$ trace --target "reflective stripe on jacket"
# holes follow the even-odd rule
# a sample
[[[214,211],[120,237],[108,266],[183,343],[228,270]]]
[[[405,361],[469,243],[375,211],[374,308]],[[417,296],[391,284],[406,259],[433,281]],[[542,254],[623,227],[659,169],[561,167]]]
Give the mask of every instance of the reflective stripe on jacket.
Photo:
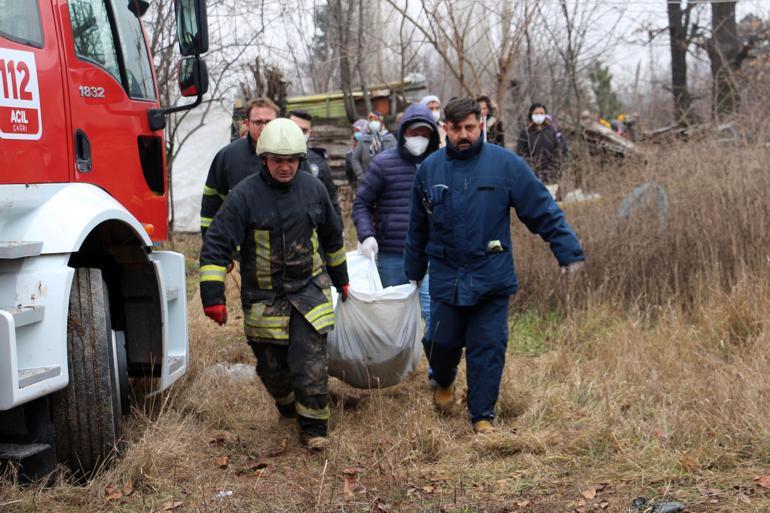
[[[291,305],[298,309],[320,334],[332,330],[334,320],[329,287],[332,282],[338,288],[348,282],[346,261],[340,224],[323,184],[308,173],[298,172],[291,183],[283,184],[274,181],[263,169],[259,174],[248,177],[232,190],[214,219],[205,237],[200,259],[201,297],[204,306],[225,303],[224,285],[227,265],[235,246],[241,246],[241,297],[244,308],[247,335],[278,340],[288,340],[288,320]]]

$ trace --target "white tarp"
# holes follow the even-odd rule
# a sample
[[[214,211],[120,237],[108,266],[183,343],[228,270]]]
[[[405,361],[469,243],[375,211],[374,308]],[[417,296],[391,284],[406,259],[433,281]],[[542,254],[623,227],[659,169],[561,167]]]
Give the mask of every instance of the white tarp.
[[[207,114],[205,104],[192,109],[179,127],[177,141],[181,140],[200,123],[201,117],[205,115],[204,125],[196,130],[183,144],[174,162],[172,176],[174,211],[175,220],[174,230],[178,232],[196,232],[200,230],[200,208],[202,191],[210,165],[216,153],[230,142],[230,126],[232,114],[219,103],[212,103]]]

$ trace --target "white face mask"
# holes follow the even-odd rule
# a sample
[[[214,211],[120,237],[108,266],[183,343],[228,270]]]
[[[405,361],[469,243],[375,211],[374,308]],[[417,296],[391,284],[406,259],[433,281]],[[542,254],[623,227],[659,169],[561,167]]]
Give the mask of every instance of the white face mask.
[[[411,155],[415,156],[421,156],[426,150],[429,144],[429,139],[421,136],[417,136],[415,137],[406,137],[405,139],[404,146]]]
[[[309,141],[310,135],[311,134],[304,134],[304,138],[306,143]]]
[[[533,114],[532,116],[532,120],[535,124],[539,125],[543,124],[546,118],[547,117],[543,114]]]
[[[434,120],[434,121],[438,122],[441,116],[441,114],[440,110],[434,110],[436,111],[431,111],[432,116]]]
[[[370,121],[369,123],[369,127],[372,132],[379,132],[381,128],[381,124],[380,121]]]

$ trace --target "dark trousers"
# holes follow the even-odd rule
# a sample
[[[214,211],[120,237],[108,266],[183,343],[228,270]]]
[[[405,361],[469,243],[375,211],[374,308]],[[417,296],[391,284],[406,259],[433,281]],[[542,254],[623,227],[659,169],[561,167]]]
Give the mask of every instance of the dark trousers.
[[[326,336],[318,333],[299,311],[292,307],[290,319],[290,334],[288,344],[270,339],[258,338],[250,338],[248,342],[257,358],[257,373],[267,390],[276,401],[276,405],[283,415],[287,415],[288,410],[295,408],[301,430],[308,436],[327,436],[327,424],[330,414],[328,388],[328,360],[326,344]]]
[[[457,368],[465,347],[468,391],[468,406],[472,422],[493,418],[495,405],[498,398],[508,339],[508,296],[490,298],[472,306],[457,306],[435,300],[431,300],[431,327],[422,342],[435,380],[441,387],[449,387],[455,379]]]

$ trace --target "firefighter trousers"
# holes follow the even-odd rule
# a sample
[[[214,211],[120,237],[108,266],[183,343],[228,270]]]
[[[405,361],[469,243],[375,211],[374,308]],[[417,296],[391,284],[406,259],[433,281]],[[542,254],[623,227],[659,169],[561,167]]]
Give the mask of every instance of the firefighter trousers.
[[[455,379],[457,368],[465,347],[468,393],[468,407],[472,422],[480,420],[491,420],[494,416],[494,409],[498,397],[508,339],[508,328],[507,323],[509,297],[504,296],[488,298],[475,305],[469,306],[452,305],[436,300],[431,301],[430,328],[423,342],[433,377],[441,387],[450,387]]]
[[[296,411],[299,427],[306,436],[324,436],[328,434],[327,425],[330,414],[328,388],[328,360],[326,342],[326,335],[319,334],[298,310],[292,306],[290,315],[289,338],[288,342],[264,338],[247,338],[257,360],[257,373],[267,390],[275,400],[277,407],[283,416],[288,416],[292,408]]]

